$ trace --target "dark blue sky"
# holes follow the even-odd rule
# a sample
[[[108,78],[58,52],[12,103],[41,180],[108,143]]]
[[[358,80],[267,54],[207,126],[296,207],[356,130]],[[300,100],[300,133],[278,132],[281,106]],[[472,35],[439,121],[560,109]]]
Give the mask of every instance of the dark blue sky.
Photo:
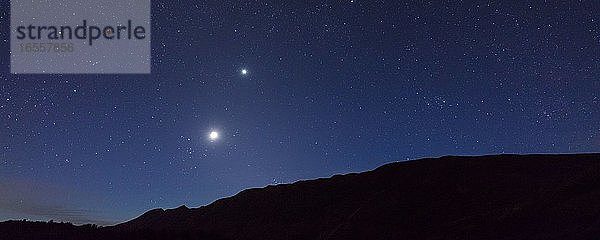
[[[156,1],[152,2],[152,75],[11,75],[9,48],[9,2],[0,2],[0,67],[0,219],[50,219],[78,222],[112,223],[132,218],[151,208],[204,205],[247,188],[371,169],[388,162],[432,156],[513,153],[600,152],[600,1],[464,1],[460,3],[413,1],[188,1]],[[212,129],[220,132],[220,139],[211,143],[207,136]]]

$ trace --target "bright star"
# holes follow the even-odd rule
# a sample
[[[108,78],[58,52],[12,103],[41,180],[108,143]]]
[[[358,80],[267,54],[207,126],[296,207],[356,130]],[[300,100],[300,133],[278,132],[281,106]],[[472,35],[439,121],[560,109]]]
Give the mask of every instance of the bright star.
[[[219,133],[216,131],[212,131],[211,133],[210,131],[209,138],[212,141],[216,141],[219,137]]]
[[[242,69],[241,72],[242,75],[247,75],[248,74],[248,70],[246,69]]]

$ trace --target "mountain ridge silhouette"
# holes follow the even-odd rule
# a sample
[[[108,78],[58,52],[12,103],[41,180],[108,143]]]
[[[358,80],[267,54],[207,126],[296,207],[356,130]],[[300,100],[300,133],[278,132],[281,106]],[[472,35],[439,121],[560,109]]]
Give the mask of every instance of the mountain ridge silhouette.
[[[451,156],[390,163],[366,172],[348,174],[244,190],[231,197],[220,199],[208,205],[196,208],[189,208],[184,205],[174,209],[153,209],[132,220],[117,225],[95,229],[86,239],[109,237],[115,239],[371,239],[591,239],[600,234],[600,205],[594,203],[600,202],[600,154],[575,154],[553,155],[536,154],[528,155]]]

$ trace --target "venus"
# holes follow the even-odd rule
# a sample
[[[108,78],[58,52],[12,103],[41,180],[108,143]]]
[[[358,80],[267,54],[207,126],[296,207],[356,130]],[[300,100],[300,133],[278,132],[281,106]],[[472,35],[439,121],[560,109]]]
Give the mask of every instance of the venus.
[[[209,139],[212,141],[216,141],[219,137],[219,133],[216,131],[211,131],[209,135]]]

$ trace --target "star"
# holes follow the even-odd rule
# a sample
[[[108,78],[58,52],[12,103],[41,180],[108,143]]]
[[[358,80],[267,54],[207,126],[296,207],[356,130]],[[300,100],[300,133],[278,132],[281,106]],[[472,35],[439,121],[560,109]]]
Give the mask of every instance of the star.
[[[242,75],[247,75],[248,74],[248,70],[246,69],[242,69],[241,72]]]

